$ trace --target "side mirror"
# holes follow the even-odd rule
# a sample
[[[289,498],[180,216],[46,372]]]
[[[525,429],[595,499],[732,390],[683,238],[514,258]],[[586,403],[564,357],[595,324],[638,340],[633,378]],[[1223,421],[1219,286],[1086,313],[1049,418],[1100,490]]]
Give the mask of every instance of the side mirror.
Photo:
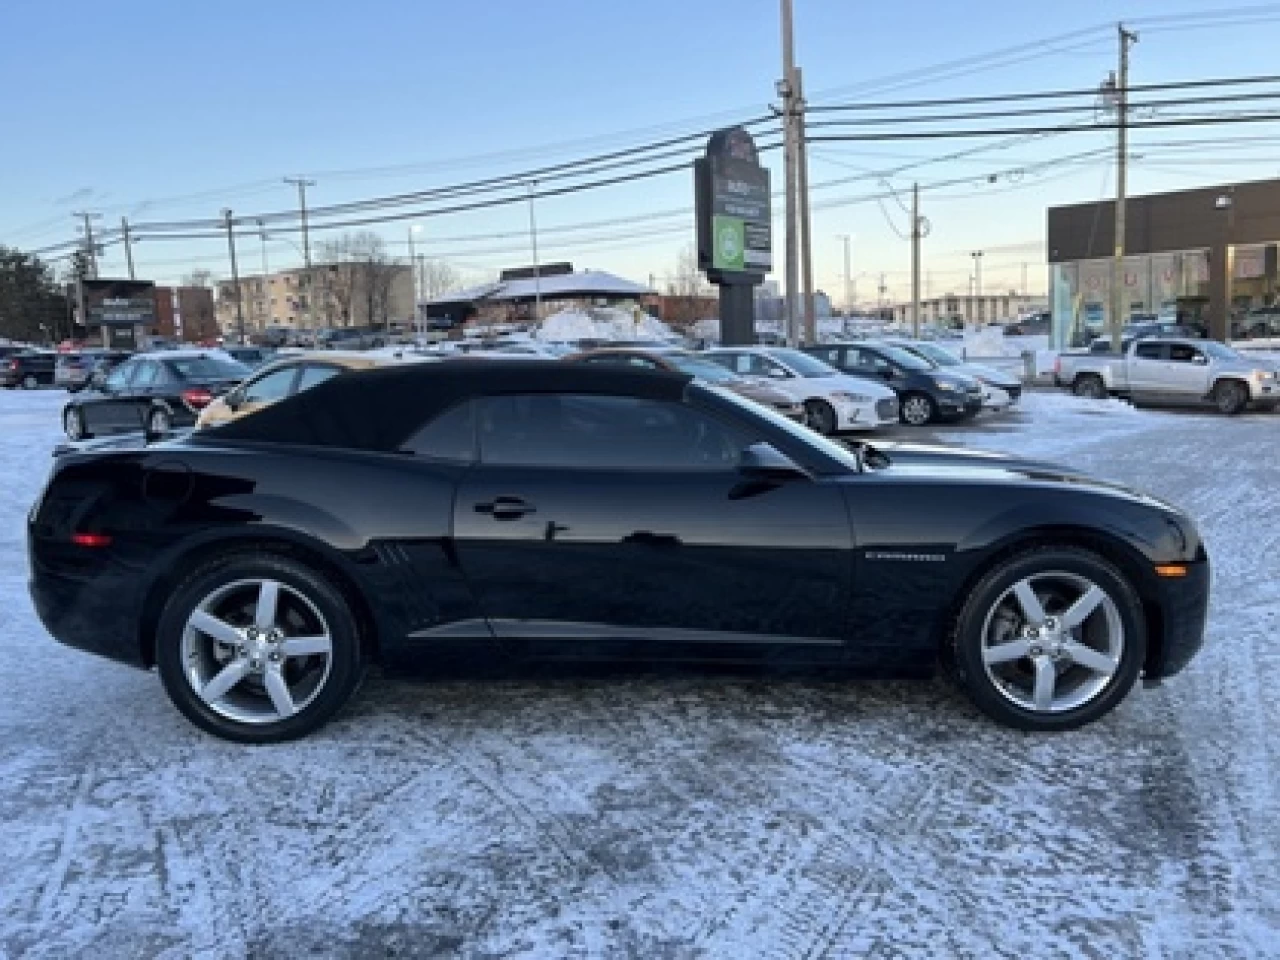
[[[809,478],[808,472],[779,450],[767,442],[758,442],[744,449],[740,457],[738,469],[740,474],[750,479],[772,481]]]

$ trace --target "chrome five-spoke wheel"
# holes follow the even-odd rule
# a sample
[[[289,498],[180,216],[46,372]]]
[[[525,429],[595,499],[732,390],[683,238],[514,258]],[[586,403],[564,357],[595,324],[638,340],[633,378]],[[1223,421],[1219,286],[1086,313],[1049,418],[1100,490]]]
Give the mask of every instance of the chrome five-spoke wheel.
[[[333,639],[322,613],[300,592],[274,579],[234,581],[213,591],[190,613],[181,644],[186,679],[195,693],[215,712],[234,721],[249,723],[271,722],[291,716],[307,706],[322,689],[330,671]]]
[[[1118,669],[1124,648],[1125,631],[1118,607],[1102,587],[1083,576],[1063,571],[1048,571],[1020,579],[1006,590],[988,613],[983,629],[982,661],[987,675],[996,689],[1023,710],[1048,713],[1069,711],[1089,703],[1105,689]]]
[[[1068,730],[1092,722],[1113,709],[1129,692],[1142,669],[1147,647],[1146,626],[1141,600],[1121,569],[1097,553],[1079,546],[1040,546],[996,563],[971,589],[955,624],[949,660],[974,703],[990,716],[1010,726],[1031,730]]]
[[[248,550],[213,559],[192,571],[169,598],[156,632],[156,662],[165,687],[176,707],[198,725],[216,735],[243,742],[264,743],[292,739],[318,728],[338,711],[358,684],[362,670],[360,629],[353,613],[349,594],[339,582],[294,557]]]

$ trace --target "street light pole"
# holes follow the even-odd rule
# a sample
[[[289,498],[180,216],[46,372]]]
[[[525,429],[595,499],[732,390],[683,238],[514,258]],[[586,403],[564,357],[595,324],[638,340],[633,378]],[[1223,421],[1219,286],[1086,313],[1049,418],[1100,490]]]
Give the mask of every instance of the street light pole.
[[[1127,318],[1128,306],[1124,286],[1123,260],[1125,251],[1127,170],[1127,132],[1128,104],[1127,100],[1129,48],[1137,39],[1137,34],[1126,30],[1122,24],[1117,24],[1119,43],[1119,70],[1114,92],[1117,112],[1117,168],[1115,212],[1115,242],[1112,275],[1112,304],[1110,330],[1112,351],[1119,354],[1121,348],[1121,327]]]
[[[842,234],[837,237],[843,241],[844,265],[844,304],[846,316],[852,313],[853,307],[853,298],[851,290],[852,279],[851,274],[851,260],[850,247],[852,236],[848,234]]]
[[[300,220],[303,243],[303,253],[307,290],[307,328],[313,327],[313,313],[314,289],[309,241],[309,233],[306,200],[306,187],[316,185],[316,181],[302,177],[286,177],[283,182],[297,186],[299,197]]]
[[[798,339],[796,302],[799,284],[799,266],[797,238],[798,162],[794,101],[799,91],[795,90],[792,0],[780,0],[781,36],[783,68],[783,76],[777,87],[782,103],[784,147],[785,211],[785,274],[786,296],[784,302],[784,316],[787,346],[797,347]]]

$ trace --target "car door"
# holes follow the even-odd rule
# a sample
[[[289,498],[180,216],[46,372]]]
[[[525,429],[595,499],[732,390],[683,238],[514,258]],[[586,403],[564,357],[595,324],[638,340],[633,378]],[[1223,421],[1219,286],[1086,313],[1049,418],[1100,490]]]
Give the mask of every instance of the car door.
[[[300,365],[294,364],[271,370],[256,378],[252,378],[235,391],[237,401],[235,411],[236,417],[248,415],[289,396],[295,392],[300,369]]]
[[[1209,394],[1211,375],[1208,357],[1202,350],[1190,344],[1170,343],[1168,347],[1168,358],[1165,375],[1169,399],[1179,402],[1192,403],[1202,401]]]
[[[1167,346],[1159,342],[1139,342],[1125,360],[1124,365],[1128,377],[1130,394],[1141,399],[1159,400],[1164,398],[1167,391],[1166,375],[1167,371]]]
[[[83,416],[86,431],[94,435],[101,435],[141,428],[129,399],[132,381],[143,365],[151,362],[138,359],[131,359],[112,369],[97,387],[81,396],[78,405]],[[126,412],[132,415],[132,419],[126,419]]]
[[[454,536],[459,561],[496,635],[510,640],[545,640],[551,648],[594,640],[664,644],[836,644],[842,642],[850,583],[852,538],[846,511],[836,486],[805,479],[766,484],[745,482],[737,467],[743,449],[758,438],[740,428],[685,404],[626,397],[587,395],[518,395],[475,400],[479,461],[461,480],[455,503]]]

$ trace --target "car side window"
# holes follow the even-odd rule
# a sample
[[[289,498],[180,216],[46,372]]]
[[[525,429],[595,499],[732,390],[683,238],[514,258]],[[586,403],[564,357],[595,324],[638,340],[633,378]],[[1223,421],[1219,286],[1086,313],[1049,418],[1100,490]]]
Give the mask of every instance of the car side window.
[[[137,370],[129,387],[133,390],[139,391],[148,389],[154,385],[158,374],[158,365],[152,361],[138,363]]]
[[[425,424],[400,447],[401,452],[409,453],[426,458],[470,463],[475,460],[476,447],[475,420],[476,401],[464,401],[443,412]]]
[[[328,380],[340,372],[340,368],[329,364],[309,364],[304,366],[294,389],[294,393],[301,393]]]
[[[749,356],[738,353],[722,353],[708,356],[708,359],[733,372],[741,375],[749,372]]]
[[[246,385],[243,391],[243,400],[247,403],[269,403],[278,401],[289,396],[294,380],[297,375],[297,367],[291,366],[275,370]]]
[[[1183,344],[1171,344],[1169,348],[1170,352],[1169,361],[1183,363],[1205,363],[1204,356],[1201,351],[1191,346]]]
[[[1163,345],[1154,343],[1138,344],[1134,354],[1138,359],[1151,360],[1164,360],[1164,349]]]
[[[128,361],[112,369],[103,382],[104,389],[113,392],[120,392],[126,388],[140,365],[140,361]]]
[[[764,376],[775,379],[786,379],[791,377],[791,373],[785,368],[778,364],[761,357],[752,357],[756,361],[753,365],[752,373],[759,376]]]
[[[728,470],[736,467],[742,451],[753,439],[714,418],[679,403],[618,396],[555,394],[495,396],[479,401],[477,429],[481,460],[486,464],[600,469],[661,470]]]
[[[658,368],[658,364],[646,357],[636,356],[633,355],[626,358],[625,362],[629,365],[640,368],[653,370]]]

